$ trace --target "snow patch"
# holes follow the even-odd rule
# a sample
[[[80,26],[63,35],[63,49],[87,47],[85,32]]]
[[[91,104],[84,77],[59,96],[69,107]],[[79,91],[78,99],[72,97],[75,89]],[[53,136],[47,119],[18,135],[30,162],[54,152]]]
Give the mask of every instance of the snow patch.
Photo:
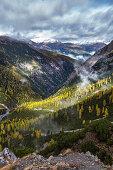
[[[94,55],[96,51],[92,51],[91,53],[90,51],[90,55]]]

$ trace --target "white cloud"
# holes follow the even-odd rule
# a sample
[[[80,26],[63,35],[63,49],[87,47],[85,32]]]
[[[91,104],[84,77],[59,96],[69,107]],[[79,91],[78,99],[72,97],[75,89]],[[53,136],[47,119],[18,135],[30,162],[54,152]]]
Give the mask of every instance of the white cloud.
[[[25,37],[41,41],[49,39],[57,39],[63,41],[73,41],[75,42],[80,41],[95,41],[99,40],[104,41],[109,41],[113,39],[113,33],[112,35],[113,29],[113,5],[105,6],[98,6],[94,7],[90,0],[53,0],[15,0],[11,1],[7,0],[1,0],[0,5],[0,34],[5,34],[9,35]]]

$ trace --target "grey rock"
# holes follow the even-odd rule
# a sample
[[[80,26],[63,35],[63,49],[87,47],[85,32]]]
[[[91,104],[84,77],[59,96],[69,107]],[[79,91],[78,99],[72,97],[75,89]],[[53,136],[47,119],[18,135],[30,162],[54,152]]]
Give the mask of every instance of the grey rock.
[[[5,149],[1,152],[0,153],[0,168],[2,168],[4,166],[10,164],[8,163],[12,163],[17,160],[17,158],[12,151],[11,151],[7,148],[3,148]]]
[[[47,160],[50,162],[54,157],[51,155]]]
[[[99,160],[97,156],[95,156],[95,162],[98,162]]]
[[[17,159],[17,158],[14,153],[7,148],[3,148],[5,149],[1,152],[0,153],[0,157],[4,159],[7,159],[13,162]]]
[[[8,159],[12,161],[13,163],[17,158],[14,153],[7,148],[3,148],[5,149],[0,153],[0,155],[4,157],[4,159]]]
[[[90,157],[91,156],[92,156],[90,152],[88,152],[90,151],[86,152],[86,155]]]

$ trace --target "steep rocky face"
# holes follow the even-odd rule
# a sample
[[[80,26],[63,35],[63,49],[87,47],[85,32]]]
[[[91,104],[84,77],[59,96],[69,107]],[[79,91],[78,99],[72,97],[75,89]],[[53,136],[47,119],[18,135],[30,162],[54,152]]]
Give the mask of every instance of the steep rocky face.
[[[88,67],[92,67],[98,60],[104,56],[106,56],[110,53],[112,52],[113,48],[113,41],[98,51],[90,58],[86,61],[85,62],[83,65]]]
[[[91,58],[86,61],[83,65],[85,68],[90,68],[90,71],[92,71],[102,75],[103,76],[109,74],[113,71],[113,66],[112,68],[113,64],[113,41],[110,42],[112,43],[110,43],[100,50],[94,54]]]
[[[75,65],[79,66],[80,64],[79,62],[63,55],[57,54],[54,53],[49,51],[38,49],[32,46],[25,42],[12,39],[8,37],[0,37],[0,93],[0,103],[3,103],[4,99],[6,93],[9,88],[12,93],[7,95],[8,96],[12,99],[13,99],[17,98],[16,93],[14,89],[19,89],[18,94],[22,94],[22,91],[27,92],[28,96],[32,96],[29,94],[34,94],[34,93],[39,96],[46,97],[53,93],[60,88],[67,79],[71,72],[75,69]],[[14,92],[16,94],[11,97],[11,96]],[[9,81],[14,81],[13,83],[11,82],[9,84]]]

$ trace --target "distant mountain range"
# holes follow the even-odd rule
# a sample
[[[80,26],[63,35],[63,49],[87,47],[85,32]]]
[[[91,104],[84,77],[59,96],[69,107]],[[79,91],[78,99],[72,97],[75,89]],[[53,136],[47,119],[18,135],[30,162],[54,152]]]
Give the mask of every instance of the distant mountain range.
[[[28,42],[35,47],[38,48],[51,51],[62,54],[66,55],[72,58],[74,58],[78,60],[83,62],[89,58],[97,51],[106,45],[105,43],[100,43],[102,42],[98,43],[85,44],[81,44],[77,45],[79,44],[69,43],[63,43],[58,41],[50,42],[46,42],[36,43],[32,41]]]

